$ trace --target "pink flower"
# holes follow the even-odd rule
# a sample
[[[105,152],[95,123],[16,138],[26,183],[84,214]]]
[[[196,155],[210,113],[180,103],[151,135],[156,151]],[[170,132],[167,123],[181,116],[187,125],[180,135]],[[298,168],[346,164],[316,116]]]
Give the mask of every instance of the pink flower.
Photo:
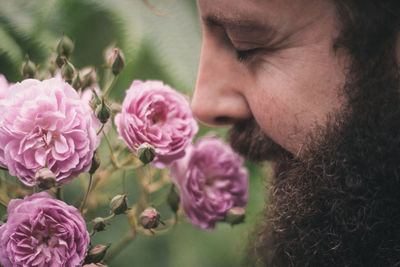
[[[51,267],[66,266],[72,267],[81,266],[89,243],[89,235],[87,231],[85,222],[75,207],[68,205],[60,200],[54,199],[46,192],[42,192],[24,198],[11,200],[8,206],[8,217],[7,222],[0,227],[0,263],[5,267],[40,266],[53,266]]]
[[[7,80],[4,76],[5,75],[0,74],[0,100],[5,98],[6,94],[8,90],[9,85],[10,86]]]
[[[156,156],[152,164],[159,168],[163,168],[175,160],[184,156],[185,148],[191,143],[194,136],[198,130],[198,126],[192,114],[187,98],[167,85],[165,85],[160,81],[149,81],[143,82],[135,79],[126,93],[126,96],[122,104],[122,112],[115,117],[115,122],[119,136],[123,139],[130,149],[136,152],[139,145],[146,142],[156,148]]]
[[[248,173],[243,164],[243,159],[232,150],[230,146],[224,143],[219,139],[215,137],[203,137],[198,139],[195,145],[189,148],[185,157],[181,160],[175,162],[171,167],[171,176],[174,182],[181,190],[181,203],[186,215],[193,224],[206,230],[213,230],[217,222],[225,219],[226,212],[233,207],[243,207],[247,204],[248,192]]]
[[[95,135],[100,123],[93,117],[88,114],[94,113],[86,102],[85,103],[71,86],[60,79],[54,78],[42,81],[29,79],[11,86],[5,100],[0,102],[0,111],[2,115],[0,119],[0,164],[7,167],[11,175],[16,175],[26,186],[33,186],[37,183],[34,179],[36,171],[44,167],[49,168],[56,176],[56,182],[63,184],[69,183],[75,177],[81,173],[89,170],[93,153],[99,144],[100,138]]]

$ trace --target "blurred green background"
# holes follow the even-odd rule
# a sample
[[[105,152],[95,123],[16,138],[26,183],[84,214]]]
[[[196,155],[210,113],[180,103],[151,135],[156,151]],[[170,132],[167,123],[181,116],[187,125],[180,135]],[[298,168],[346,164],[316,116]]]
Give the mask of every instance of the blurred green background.
[[[57,42],[64,33],[74,41],[75,48],[71,61],[76,68],[80,69],[88,65],[94,66],[100,75],[104,72],[104,57],[103,50],[114,43],[124,51],[127,64],[109,97],[120,103],[133,79],[153,79],[162,80],[182,92],[191,95],[194,89],[201,42],[201,32],[195,0],[161,0],[155,1],[129,0],[0,0],[0,73],[4,74],[10,82],[21,81],[19,69],[26,53],[35,63],[45,66],[53,56]],[[220,222],[214,232],[207,232],[193,226],[185,219],[172,231],[165,235],[153,237],[139,236],[122,250],[120,255],[111,262],[106,262],[110,266],[129,267],[133,266],[210,267],[239,266],[245,255],[245,251],[251,231],[262,218],[262,211],[265,205],[264,177],[267,169],[246,163],[251,173],[249,201],[246,223],[232,227]],[[107,231],[96,234],[93,240],[93,244],[106,243],[114,244],[123,237],[130,227],[123,215],[112,219]],[[76,180],[65,188],[65,200],[72,204],[81,192],[80,181]],[[137,198],[137,191],[133,173],[127,173],[127,187],[129,201],[133,203]],[[88,214],[86,219],[90,220],[95,216],[108,216],[108,206],[99,202],[95,214]],[[202,126],[198,136],[211,132],[225,138],[226,129],[210,129]],[[120,193],[120,185],[107,189],[104,197],[109,199],[115,194]],[[161,216],[165,219],[171,215],[165,206],[160,206]],[[0,210],[2,216],[5,210]]]

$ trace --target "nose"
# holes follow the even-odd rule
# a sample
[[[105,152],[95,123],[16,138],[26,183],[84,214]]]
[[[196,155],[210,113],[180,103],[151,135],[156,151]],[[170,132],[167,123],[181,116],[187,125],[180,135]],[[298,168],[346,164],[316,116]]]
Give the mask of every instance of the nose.
[[[237,121],[250,118],[252,115],[244,94],[244,89],[246,85],[246,75],[236,61],[235,55],[231,55],[231,52],[222,50],[203,38],[198,74],[195,91],[193,96],[192,105],[192,109],[196,118],[204,124],[210,126],[224,126],[235,123]]]

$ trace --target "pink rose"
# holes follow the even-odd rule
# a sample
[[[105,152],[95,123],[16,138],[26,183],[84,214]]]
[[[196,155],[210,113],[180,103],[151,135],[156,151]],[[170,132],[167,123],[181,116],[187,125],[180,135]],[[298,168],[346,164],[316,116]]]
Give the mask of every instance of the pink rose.
[[[194,136],[198,130],[198,126],[192,114],[188,100],[185,96],[160,81],[144,81],[135,80],[126,92],[126,96],[122,104],[122,112],[115,117],[115,122],[120,138],[122,138],[131,150],[137,152],[137,147],[146,142],[155,148],[156,154],[153,165],[159,168],[163,168],[175,160],[184,156],[185,148],[191,143]]]
[[[42,192],[24,198],[11,200],[8,206],[8,217],[7,222],[0,227],[0,263],[5,267],[42,266],[62,267],[63,266],[76,267],[81,266],[89,243],[89,235],[87,231],[85,222],[75,207],[68,205],[60,200],[54,199],[46,192]]]
[[[186,156],[182,159],[175,162],[171,167],[171,176],[174,182],[181,190],[181,203],[186,215],[193,224],[206,230],[214,230],[216,222],[224,220],[228,210],[234,207],[243,207],[247,204],[248,192],[248,174],[247,170],[243,165],[243,159],[231,149],[231,147],[215,137],[202,137],[197,140],[196,144],[188,149]]]
[[[42,81],[31,79],[27,79],[10,87],[4,101],[0,101],[0,111],[2,115],[0,119],[0,164],[7,167],[11,175],[16,175],[26,186],[33,186],[37,183],[34,178],[37,170],[46,167],[53,171],[57,182],[63,184],[69,183],[72,179],[81,173],[89,170],[94,150],[99,146],[100,138],[95,134],[100,124],[93,116],[88,115],[93,113],[92,109],[85,103],[71,86],[58,78],[54,78]]]

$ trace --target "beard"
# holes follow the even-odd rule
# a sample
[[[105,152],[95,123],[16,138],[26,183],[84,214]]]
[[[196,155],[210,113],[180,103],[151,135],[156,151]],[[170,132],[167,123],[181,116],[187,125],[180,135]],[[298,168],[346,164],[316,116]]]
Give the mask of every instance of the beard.
[[[304,149],[301,158],[296,158],[266,136],[254,120],[237,123],[230,132],[230,137],[233,148],[249,159],[259,161],[272,158],[276,163],[271,184],[269,206],[265,213],[265,219],[255,232],[249,251],[246,267],[256,265],[265,266],[400,266],[400,107],[398,70],[397,64],[387,64],[385,69],[367,73],[359,70],[350,75],[346,84],[340,91],[346,96],[346,104],[341,111],[329,116],[326,125],[317,127],[308,140],[312,140]]]
[[[247,159],[253,162],[258,163],[267,160],[273,160],[275,161],[286,156],[288,152],[275,142],[262,131],[260,127],[257,123],[254,118],[244,121],[240,121],[233,125],[233,126],[229,132],[229,138],[231,147],[236,151]]]

